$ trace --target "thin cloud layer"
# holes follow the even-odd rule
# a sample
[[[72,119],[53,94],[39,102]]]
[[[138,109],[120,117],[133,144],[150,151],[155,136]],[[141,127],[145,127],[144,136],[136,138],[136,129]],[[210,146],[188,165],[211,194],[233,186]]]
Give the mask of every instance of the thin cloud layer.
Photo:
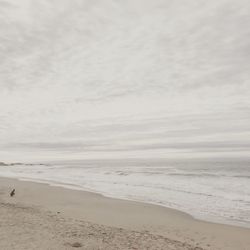
[[[3,158],[16,157],[31,158],[29,152],[37,152],[32,157],[59,157],[67,151],[71,153],[71,157],[124,157],[144,156],[157,157],[192,156],[197,157],[213,154],[244,156],[249,154],[250,131],[249,127],[250,117],[250,68],[249,49],[250,35],[248,27],[250,7],[249,1],[222,0],[204,1],[164,0],[148,1],[136,0],[120,1],[34,0],[0,1],[0,154]]]

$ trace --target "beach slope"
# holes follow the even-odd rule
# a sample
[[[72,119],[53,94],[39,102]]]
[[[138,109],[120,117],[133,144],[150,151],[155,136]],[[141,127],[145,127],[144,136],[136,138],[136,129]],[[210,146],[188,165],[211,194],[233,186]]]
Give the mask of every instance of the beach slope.
[[[0,178],[0,249],[11,250],[16,249],[20,250],[27,249],[85,249],[177,249],[215,249],[246,250],[250,243],[250,230],[242,228],[199,221],[186,214],[174,210],[152,205],[103,197],[98,194],[55,187],[47,185],[4,178]],[[12,188],[16,188],[16,195],[12,197],[8,196]]]

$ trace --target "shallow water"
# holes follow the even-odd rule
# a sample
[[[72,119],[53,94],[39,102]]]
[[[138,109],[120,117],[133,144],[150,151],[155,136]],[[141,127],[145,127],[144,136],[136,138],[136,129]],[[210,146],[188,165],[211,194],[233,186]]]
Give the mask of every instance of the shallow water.
[[[52,185],[63,186],[67,188],[85,190],[97,192],[107,196],[133,200],[156,204],[180,210],[188,213],[197,218],[210,221],[243,226],[250,227],[250,164],[248,160],[234,160],[230,161],[226,160],[184,160],[180,161],[168,160],[135,160],[90,160],[58,162],[51,162],[47,165],[17,165],[5,167],[1,167],[0,175],[3,176],[48,183]]]

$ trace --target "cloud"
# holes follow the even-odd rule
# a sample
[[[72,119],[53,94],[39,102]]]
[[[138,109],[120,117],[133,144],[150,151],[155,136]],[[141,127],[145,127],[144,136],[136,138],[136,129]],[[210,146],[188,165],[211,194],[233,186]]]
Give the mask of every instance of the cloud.
[[[178,145],[180,138],[192,140],[191,136],[211,136],[216,143],[216,136],[225,141],[224,130],[229,138],[234,137],[236,129],[241,139],[243,134],[250,140],[247,127],[249,123],[248,109],[250,108],[249,59],[248,55],[250,39],[248,29],[250,5],[247,1],[222,0],[216,1],[165,1],[161,0],[153,1],[94,1],[60,0],[48,1],[28,0],[14,1],[0,1],[0,58],[0,145],[27,146],[38,149],[59,150],[78,148],[75,141],[83,148],[85,137],[90,143],[105,143],[106,139],[116,147],[127,148],[117,144],[117,140],[128,135],[132,145],[139,134],[143,134],[145,146],[140,144],[141,149],[152,143],[152,147],[167,147]],[[162,142],[151,142],[152,139],[158,140],[161,134]],[[175,138],[176,142],[167,143]],[[187,124],[186,117],[191,118]]]

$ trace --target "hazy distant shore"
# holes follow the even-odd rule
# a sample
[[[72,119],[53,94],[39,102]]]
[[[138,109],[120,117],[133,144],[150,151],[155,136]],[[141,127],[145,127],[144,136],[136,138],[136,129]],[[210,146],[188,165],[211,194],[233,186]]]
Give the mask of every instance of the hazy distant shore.
[[[5,178],[0,178],[0,249],[70,249],[78,246],[81,249],[231,249],[245,250],[250,244],[249,234],[250,230],[243,228],[204,222],[196,220],[184,213],[174,210],[152,205],[109,198],[89,192],[77,191],[30,182],[26,182]],[[16,188],[16,194],[13,198],[9,197],[9,192],[12,188]]]

